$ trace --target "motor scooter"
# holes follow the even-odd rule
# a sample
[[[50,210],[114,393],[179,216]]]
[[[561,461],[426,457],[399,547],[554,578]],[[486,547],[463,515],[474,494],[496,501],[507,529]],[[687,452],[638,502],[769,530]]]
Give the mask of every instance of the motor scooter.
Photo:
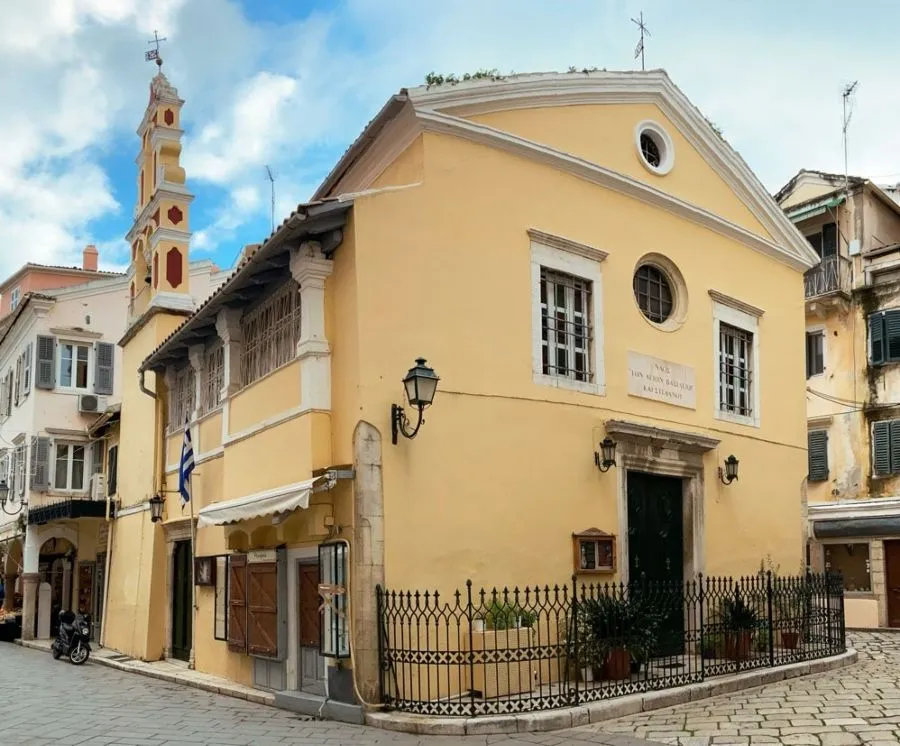
[[[59,631],[51,647],[51,653],[55,661],[62,657],[67,657],[72,664],[81,665],[87,661],[90,655],[91,619],[90,615],[77,615],[71,611],[62,611],[59,615]]]

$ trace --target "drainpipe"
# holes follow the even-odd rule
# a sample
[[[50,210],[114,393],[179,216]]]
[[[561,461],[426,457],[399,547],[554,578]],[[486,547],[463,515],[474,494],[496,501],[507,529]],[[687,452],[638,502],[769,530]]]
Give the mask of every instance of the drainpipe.
[[[162,488],[162,481],[164,466],[161,461],[164,457],[163,450],[159,447],[160,437],[159,431],[160,415],[160,401],[157,393],[147,388],[145,382],[145,377],[146,371],[143,367],[139,369],[139,385],[140,391],[155,400],[154,415],[154,431],[153,454],[154,473],[153,478],[154,492],[161,492]]]

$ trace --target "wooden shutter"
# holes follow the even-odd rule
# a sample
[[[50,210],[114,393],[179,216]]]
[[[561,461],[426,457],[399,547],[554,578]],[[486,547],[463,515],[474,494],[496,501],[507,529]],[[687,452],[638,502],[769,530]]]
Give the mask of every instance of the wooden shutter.
[[[32,382],[31,377],[32,370],[33,344],[29,343],[26,348],[24,355],[23,374],[23,394],[28,394],[30,391]]]
[[[891,473],[895,473],[900,472],[900,420],[891,420],[889,430]]]
[[[111,395],[113,391],[114,357],[114,345],[109,343],[101,342],[96,344],[96,363],[95,386],[95,393],[101,395]]]
[[[884,339],[885,361],[900,361],[900,310],[892,310],[884,313]]]
[[[229,600],[228,619],[228,649],[234,652],[247,652],[247,597],[246,593],[247,581],[247,555],[231,555],[229,559],[229,581],[228,596]]]
[[[37,437],[32,440],[31,449],[31,461],[32,465],[30,483],[31,489],[38,491],[45,491],[49,489],[50,469],[50,439],[46,437]]]
[[[809,481],[823,481],[827,480],[829,475],[827,446],[828,442],[828,434],[826,430],[808,431],[808,477]]]
[[[37,338],[37,351],[35,387],[41,389],[53,389],[55,385],[55,337],[39,335]]]
[[[891,469],[890,452],[890,421],[882,421],[880,422],[875,422],[872,427],[872,441],[873,469],[876,474],[889,474]]]
[[[868,322],[869,326],[870,352],[871,363],[878,364],[885,362],[884,336],[884,325],[882,313],[876,313],[869,316]]]
[[[247,602],[248,615],[247,632],[247,647],[250,654],[267,657],[276,657],[278,653],[278,611],[277,564],[270,562],[249,564],[247,576],[248,585]]]

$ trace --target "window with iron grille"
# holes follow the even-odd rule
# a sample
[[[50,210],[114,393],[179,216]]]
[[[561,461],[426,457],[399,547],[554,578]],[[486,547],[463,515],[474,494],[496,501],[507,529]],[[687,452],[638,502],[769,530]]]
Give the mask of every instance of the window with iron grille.
[[[221,403],[221,394],[224,383],[224,346],[220,343],[207,350],[204,356],[203,364],[201,394],[200,413],[205,414],[213,411],[218,408]]]
[[[592,382],[594,373],[591,367],[593,336],[591,324],[591,282],[571,275],[547,269],[542,267],[540,273],[542,352],[543,374],[562,377],[581,382]]]
[[[196,385],[195,373],[190,365],[175,373],[172,387],[169,392],[168,403],[169,416],[168,421],[168,430],[171,432],[183,427],[192,414],[195,407]]]
[[[719,407],[720,411],[747,417],[753,416],[752,387],[752,359],[753,333],[724,323],[720,323],[719,356]]]
[[[242,358],[242,381],[245,386],[290,362],[296,357],[296,349],[300,336],[300,296],[297,283],[290,280],[261,305],[245,314],[241,321],[244,343]]]

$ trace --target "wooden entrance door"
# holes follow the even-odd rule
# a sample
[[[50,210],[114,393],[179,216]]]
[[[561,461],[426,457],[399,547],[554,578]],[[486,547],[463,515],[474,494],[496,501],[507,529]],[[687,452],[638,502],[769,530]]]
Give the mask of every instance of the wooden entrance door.
[[[175,543],[173,561],[172,625],[172,641],[171,648],[173,657],[180,660],[189,661],[192,643],[192,563],[191,546],[189,541],[180,541]]]
[[[683,512],[683,483],[679,478],[629,471],[627,475],[627,493],[629,582],[633,596],[641,593],[642,586],[646,587],[658,612],[664,613],[658,655],[677,655],[683,652],[684,614],[682,594],[684,577]],[[661,602],[665,608],[658,608]]]
[[[309,691],[322,688],[325,674],[325,662],[320,653],[320,644],[321,618],[319,610],[321,599],[318,592],[319,574],[319,565],[315,564],[298,564],[299,594],[299,643],[300,647],[299,688]]]
[[[900,541],[884,541],[884,554],[887,592],[887,623],[889,627],[900,627]]]

